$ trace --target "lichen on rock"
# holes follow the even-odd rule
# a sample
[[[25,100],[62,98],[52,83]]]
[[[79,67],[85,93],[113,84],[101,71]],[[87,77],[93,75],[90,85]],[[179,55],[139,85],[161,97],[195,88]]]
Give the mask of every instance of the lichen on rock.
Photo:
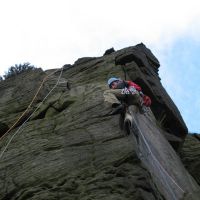
[[[107,89],[106,80],[112,76],[116,76],[134,81],[140,85],[145,93],[151,97],[153,102],[151,109],[157,121],[163,121],[160,127],[165,132],[175,150],[180,150],[187,135],[187,128],[177,108],[161,84],[158,74],[159,62],[149,49],[142,44],[109,53],[101,57],[87,57],[79,59],[72,65],[65,65],[59,85],[53,91],[43,103],[42,100],[54,86],[60,74],[60,70],[47,79],[27,115],[12,131],[0,140],[1,153],[9,140],[28,117],[42,103],[39,108],[16,135],[5,151],[0,161],[0,199],[5,200],[45,199],[94,200],[104,199],[108,200],[117,199],[121,200],[138,199],[149,200],[166,199],[155,184],[150,174],[137,157],[133,143],[130,137],[125,136],[119,127],[119,116],[103,116],[108,111],[103,98],[103,91]],[[38,69],[0,82],[0,130],[1,136],[7,131],[28,106],[45,76],[53,72],[50,70],[44,71]],[[183,162],[190,160],[186,155],[187,147],[183,147]],[[191,174],[199,177],[196,166]],[[189,166],[188,171],[193,167]]]

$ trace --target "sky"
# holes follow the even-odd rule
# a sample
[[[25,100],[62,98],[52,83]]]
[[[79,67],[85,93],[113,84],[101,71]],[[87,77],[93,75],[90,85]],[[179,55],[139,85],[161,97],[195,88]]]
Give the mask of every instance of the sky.
[[[200,61],[199,57],[200,51],[200,4],[199,0],[139,0],[42,0],[0,0],[0,74],[2,77],[11,65],[27,62],[44,69],[58,68],[66,64],[73,64],[79,57],[97,57],[102,56],[106,49],[113,48],[117,50],[143,42],[153,53],[158,59],[161,65],[159,73],[163,85],[177,106],[190,132],[195,133],[200,133],[200,127],[199,123],[200,115],[200,88],[199,84],[200,70]]]

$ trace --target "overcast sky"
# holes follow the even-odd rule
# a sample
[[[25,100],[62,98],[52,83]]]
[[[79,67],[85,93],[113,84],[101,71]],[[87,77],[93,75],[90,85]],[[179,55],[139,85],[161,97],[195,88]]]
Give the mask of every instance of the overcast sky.
[[[199,84],[200,70],[200,62],[199,58],[200,50],[200,0],[122,0],[27,0],[0,0],[0,7],[0,76],[12,65],[27,62],[44,69],[57,68],[61,67],[65,64],[73,64],[78,58],[83,57],[102,56],[106,49],[113,47],[117,50],[143,42],[154,54],[159,60],[161,65],[159,73],[162,80],[162,83],[178,107],[188,127],[190,132],[196,132],[200,133],[200,127],[199,123],[200,115],[200,88]]]

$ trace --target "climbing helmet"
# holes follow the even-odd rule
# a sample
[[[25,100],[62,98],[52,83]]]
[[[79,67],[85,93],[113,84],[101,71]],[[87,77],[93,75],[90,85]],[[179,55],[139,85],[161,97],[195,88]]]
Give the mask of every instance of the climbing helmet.
[[[109,79],[107,83],[110,88],[111,88],[111,86],[114,81],[120,81],[121,79],[114,77],[113,77]]]

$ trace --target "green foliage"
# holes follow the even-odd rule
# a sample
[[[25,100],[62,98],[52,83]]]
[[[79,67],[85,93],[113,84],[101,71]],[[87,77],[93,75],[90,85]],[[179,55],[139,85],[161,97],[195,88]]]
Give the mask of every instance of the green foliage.
[[[10,67],[8,70],[8,71],[4,76],[5,79],[15,76],[25,71],[32,70],[36,69],[34,66],[27,62],[23,64],[15,64],[15,65]]]

